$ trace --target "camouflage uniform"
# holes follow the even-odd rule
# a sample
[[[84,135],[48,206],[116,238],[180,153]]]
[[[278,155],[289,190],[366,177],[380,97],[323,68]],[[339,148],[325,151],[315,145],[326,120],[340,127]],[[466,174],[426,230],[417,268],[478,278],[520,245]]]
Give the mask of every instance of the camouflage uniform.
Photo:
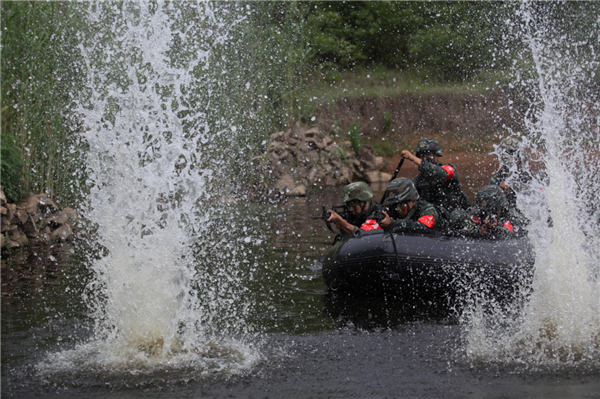
[[[413,183],[408,178],[399,178],[392,181],[385,190],[383,206],[390,209],[389,213],[393,220],[386,230],[395,231],[401,230],[428,231],[431,229],[438,230],[443,230],[446,224],[445,220],[435,206],[424,200],[422,200]],[[402,219],[394,218],[394,216],[398,216],[395,207],[404,202],[415,201],[416,203],[409,211],[407,215]]]
[[[372,191],[366,183],[362,182],[354,182],[344,187],[344,194],[342,200],[345,205],[353,201],[369,202],[368,207],[362,214],[355,215],[349,214],[345,221],[355,226],[354,233],[358,233],[361,230],[367,231],[381,228],[378,223],[383,218],[382,207],[379,203],[372,201],[373,195]]]
[[[533,180],[533,177],[525,170],[521,168],[515,168],[516,157],[518,157],[519,143],[517,138],[513,137],[508,137],[502,141],[498,147],[499,152],[500,168],[491,179],[489,184],[494,185],[499,185],[504,181],[510,180],[527,185]],[[505,193],[508,203],[508,207],[517,211],[517,200],[515,191],[510,186],[507,193]],[[509,165],[513,166],[513,171]]]
[[[488,185],[480,189],[476,197],[476,205],[469,210],[469,216],[463,226],[463,231],[473,235],[480,235],[479,229],[486,217],[493,217],[497,218],[497,226],[487,235],[491,238],[505,238],[523,235],[526,233],[525,227],[527,223],[526,219],[520,214],[510,209],[508,201],[501,188],[496,185]]]
[[[448,214],[456,209],[466,209],[468,206],[468,201],[466,195],[462,192],[455,167],[451,164],[433,163],[422,159],[422,162],[419,168],[419,174],[412,180],[422,198],[440,208],[442,212],[447,211]],[[438,141],[431,139],[423,139],[418,143],[415,155],[420,158],[423,153],[431,152],[438,156],[442,156],[442,151]]]

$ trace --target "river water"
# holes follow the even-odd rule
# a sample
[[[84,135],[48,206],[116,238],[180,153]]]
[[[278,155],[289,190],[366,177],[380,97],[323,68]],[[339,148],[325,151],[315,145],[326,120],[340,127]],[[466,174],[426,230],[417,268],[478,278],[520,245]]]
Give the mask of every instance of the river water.
[[[599,369],[521,370],[518,364],[498,365],[474,362],[465,355],[464,336],[458,318],[451,314],[409,314],[400,304],[362,298],[336,298],[328,295],[321,274],[319,259],[328,249],[332,236],[319,220],[307,220],[305,215],[318,214],[322,204],[338,203],[340,196],[340,187],[315,193],[306,198],[292,198],[281,204],[261,205],[265,223],[271,230],[261,262],[267,265],[252,287],[269,311],[252,315],[250,320],[261,333],[253,335],[253,345],[261,354],[250,366],[234,372],[207,363],[204,370],[197,366],[192,370],[183,365],[171,368],[163,366],[150,370],[127,366],[113,369],[108,367],[86,368],[84,360],[75,358],[70,366],[56,361],[53,370],[39,368],[50,357],[57,358],[88,339],[94,326],[82,301],[82,274],[86,275],[85,261],[78,257],[78,248],[64,249],[52,254],[31,255],[15,270],[3,262],[2,282],[2,397],[107,397],[122,398],[145,397],[294,397],[298,398],[343,397],[462,398],[598,398],[600,390]],[[213,354],[206,354],[205,360],[224,365],[229,352],[216,350]],[[376,197],[383,187],[376,187]]]
[[[513,84],[530,87],[531,107],[523,132],[503,132],[520,136],[529,153],[544,155],[544,176],[519,192],[519,204],[531,220],[530,237],[537,252],[533,294],[521,310],[510,313],[476,303],[462,314],[432,311],[425,314],[388,299],[340,298],[327,293],[319,262],[333,239],[321,221],[306,218],[321,213],[321,206],[339,203],[341,188],[324,188],[278,203],[253,201],[241,191],[249,164],[242,162],[260,115],[247,104],[255,104],[259,73],[248,74],[253,37],[237,37],[235,29],[254,23],[248,3],[108,2],[82,4],[86,20],[73,61],[84,76],[85,88],[74,95],[73,119],[84,124],[79,131],[86,153],[87,202],[81,212],[93,225],[93,236],[80,238],[69,248],[17,254],[2,262],[2,397],[220,397],[585,398],[600,398],[600,317],[597,212],[589,204],[597,200],[600,170],[594,150],[598,144],[598,104],[589,101],[597,58],[585,59],[594,49],[585,39],[553,34],[556,30],[534,8],[524,4],[512,24],[526,45],[523,51],[532,62],[527,74],[517,73]],[[449,155],[470,195],[487,181],[497,165],[491,155]],[[401,173],[412,177],[416,171],[406,166]],[[373,187],[377,199],[384,187]]]

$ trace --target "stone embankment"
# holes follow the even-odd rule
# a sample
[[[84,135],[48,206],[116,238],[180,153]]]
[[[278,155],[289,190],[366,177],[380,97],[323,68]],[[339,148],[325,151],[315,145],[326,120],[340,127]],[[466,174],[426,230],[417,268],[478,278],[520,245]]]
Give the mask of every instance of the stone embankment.
[[[322,133],[318,128],[297,125],[287,130],[278,132],[271,135],[266,164],[266,170],[275,183],[276,194],[288,196],[304,196],[310,187],[318,187],[340,185],[344,185],[354,181],[363,181],[370,183],[390,180],[391,176],[387,173],[382,172],[385,162],[383,157],[376,156],[372,148],[368,146],[361,146],[358,153],[353,149],[350,141],[337,141]]]
[[[44,194],[28,196],[18,204],[7,203],[3,190],[0,187],[1,215],[1,231],[0,240],[2,249],[29,247],[54,244],[68,241],[73,235],[72,226],[76,219],[75,211],[70,208],[60,209],[54,201]]]

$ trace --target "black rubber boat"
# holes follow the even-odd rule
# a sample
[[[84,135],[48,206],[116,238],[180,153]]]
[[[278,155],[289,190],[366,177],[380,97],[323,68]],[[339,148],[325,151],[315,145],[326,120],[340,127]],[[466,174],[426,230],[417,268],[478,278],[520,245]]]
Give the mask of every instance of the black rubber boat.
[[[534,251],[527,237],[520,237],[498,240],[445,235],[440,233],[420,234],[408,232],[404,233],[392,233],[377,230],[362,233],[354,237],[347,237],[334,244],[323,260],[323,277],[331,292],[390,292],[405,298],[411,297],[422,302],[445,300],[452,302],[458,294],[485,290],[504,297],[514,294],[516,287],[528,286],[533,273]]]

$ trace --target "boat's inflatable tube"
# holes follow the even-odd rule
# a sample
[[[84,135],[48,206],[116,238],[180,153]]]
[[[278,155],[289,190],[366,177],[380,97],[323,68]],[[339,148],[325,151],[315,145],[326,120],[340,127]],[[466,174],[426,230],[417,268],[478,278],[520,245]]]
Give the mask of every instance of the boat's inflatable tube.
[[[333,291],[374,291],[391,290],[405,294],[410,293],[424,300],[441,296],[446,297],[460,291],[484,285],[498,292],[509,292],[517,285],[521,285],[531,278],[535,254],[527,237],[521,237],[498,240],[479,239],[439,234],[393,233],[377,230],[363,233],[357,236],[344,238],[331,247],[323,261],[323,277],[329,289]]]

